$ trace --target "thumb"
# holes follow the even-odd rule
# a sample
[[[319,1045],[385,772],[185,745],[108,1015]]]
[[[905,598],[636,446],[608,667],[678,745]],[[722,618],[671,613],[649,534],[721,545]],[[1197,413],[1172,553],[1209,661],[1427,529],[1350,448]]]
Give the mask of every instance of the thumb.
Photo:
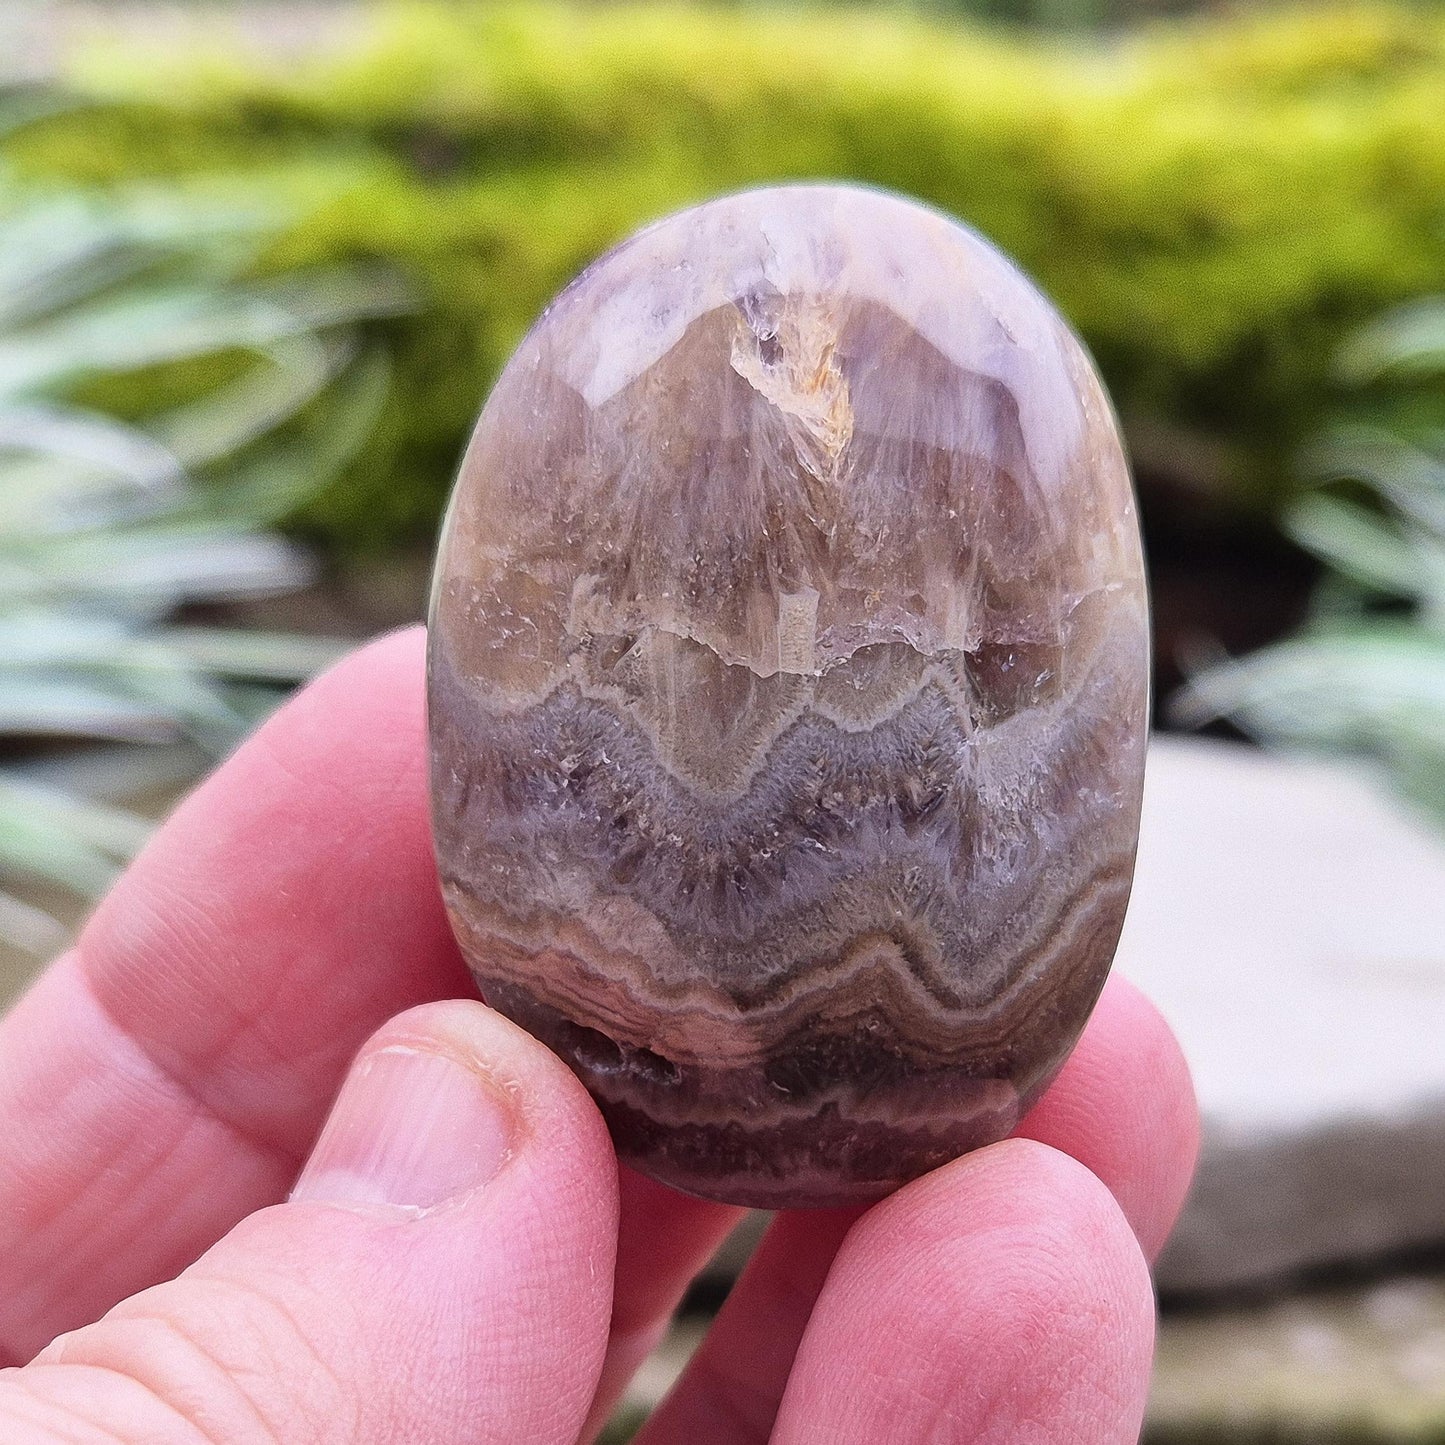
[[[610,1312],[617,1211],[616,1163],[599,1115],[572,1074],[540,1044],[479,1003],[456,1001],[417,1008],[388,1023],[360,1053],[290,1201],[251,1215],[178,1278],[124,1301],[98,1322],[57,1339],[26,1367],[0,1374],[0,1436],[10,1445],[58,1442],[283,1442],[287,1445],[445,1445],[449,1442],[573,1442],[582,1427],[603,1360]]]

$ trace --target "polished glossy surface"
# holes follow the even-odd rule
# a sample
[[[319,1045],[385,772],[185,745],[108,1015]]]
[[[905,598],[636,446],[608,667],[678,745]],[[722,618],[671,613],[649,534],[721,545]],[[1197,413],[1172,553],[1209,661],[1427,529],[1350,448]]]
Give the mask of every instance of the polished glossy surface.
[[[1109,404],[1084,352],[1042,295],[973,232],[900,198],[841,187],[789,187],[730,197],[659,222],[600,260],[560,296],[521,345],[489,399],[465,459],[442,544],[433,607],[430,672],[435,830],[444,888],[456,931],[486,997],[563,1055],[595,1094],[626,1162],[697,1194],[775,1208],[863,1201],[1009,1130],[1066,1057],[1103,983],[1124,915],[1137,833],[1148,695],[1147,606],[1132,492]]]

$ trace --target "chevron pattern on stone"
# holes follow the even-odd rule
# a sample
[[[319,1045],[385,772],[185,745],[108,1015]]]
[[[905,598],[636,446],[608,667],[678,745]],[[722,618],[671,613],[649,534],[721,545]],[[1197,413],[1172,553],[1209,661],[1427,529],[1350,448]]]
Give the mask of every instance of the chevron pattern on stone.
[[[497,384],[464,461],[437,565],[430,663],[434,820],[444,890],[458,936],[486,997],[564,1056],[599,1101],[623,1158],[680,1189],[771,1208],[862,1201],[1009,1131],[1066,1057],[1104,982],[1127,902],[1137,831],[1148,693],[1147,606],[1132,493],[1108,403],[1083,351],[1038,291],[970,231],[899,198],[839,187],[789,187],[728,198],[666,220],[601,259],[545,312]]]

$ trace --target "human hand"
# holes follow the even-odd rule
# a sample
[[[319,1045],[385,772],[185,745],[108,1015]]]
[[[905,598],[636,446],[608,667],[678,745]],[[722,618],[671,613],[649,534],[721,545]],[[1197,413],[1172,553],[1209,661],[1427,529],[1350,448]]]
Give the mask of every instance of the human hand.
[[[428,829],[421,633],[414,629],[364,648],[288,704],[184,803],[100,908],[80,939],[0,1024],[0,1365],[0,1437],[9,1445],[102,1442],[319,1445],[568,1445],[590,1437],[739,1211],[683,1197],[617,1166],[600,1116],[569,1071],[535,1041],[475,1000],[440,904]],[[1162,1245],[1189,1181],[1197,1132],[1186,1069],[1166,1026],[1129,984],[1112,981],[1071,1061],[1015,1138],[949,1164],[868,1211],[780,1215],[681,1382],[642,1433],[644,1445],[865,1445],[949,1441],[1115,1445],[1138,1435],[1152,1351],[1153,1303],[1144,1259]]]

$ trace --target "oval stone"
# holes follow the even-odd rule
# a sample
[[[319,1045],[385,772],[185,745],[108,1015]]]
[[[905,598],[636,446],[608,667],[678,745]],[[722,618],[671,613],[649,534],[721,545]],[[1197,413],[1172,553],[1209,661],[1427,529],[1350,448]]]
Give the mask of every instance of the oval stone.
[[[607,254],[560,294],[519,347],[488,400],[465,457],[443,534],[432,605],[429,675],[435,838],[454,929],[486,999],[562,1055],[596,1097],[624,1161],[686,1192],[759,1207],[830,1206],[868,1200],[1013,1128],[1065,1059],[1095,1002],[1113,955],[1130,888],[1140,803],[1149,687],[1147,605],[1134,498],[1110,405],[1084,350],[1043,296],[977,234],[896,196],[845,187],[798,186],[742,193],[669,217]]]

